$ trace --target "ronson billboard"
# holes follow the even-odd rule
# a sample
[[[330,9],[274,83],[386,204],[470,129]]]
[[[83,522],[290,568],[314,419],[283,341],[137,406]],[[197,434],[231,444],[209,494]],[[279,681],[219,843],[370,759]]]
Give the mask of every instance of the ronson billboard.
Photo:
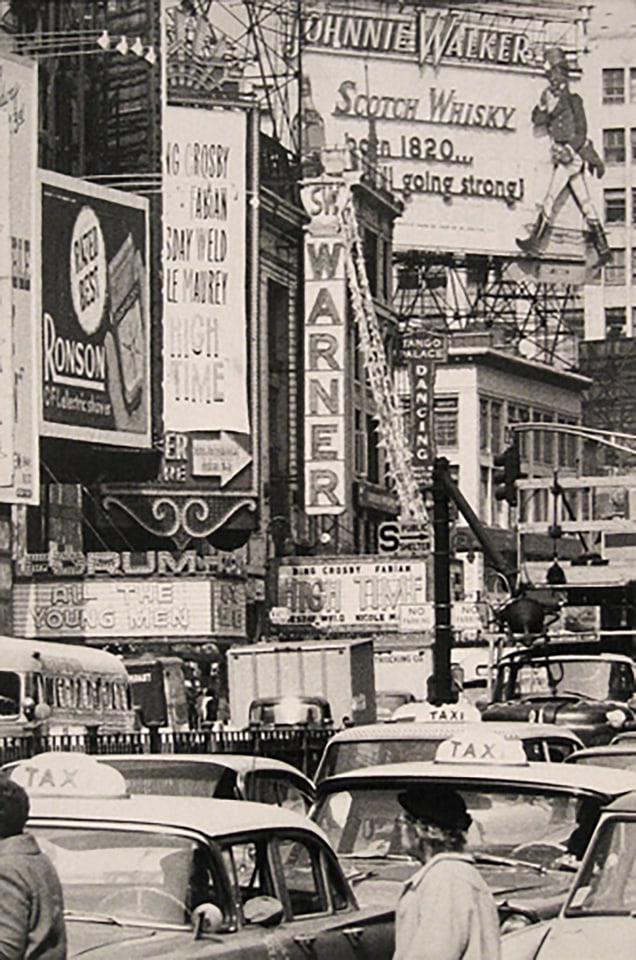
[[[148,255],[148,203],[145,199],[48,172],[41,172],[41,212],[42,432],[47,435],[125,446],[150,446]]]
[[[544,50],[552,43],[568,44],[574,24],[547,22],[544,18],[514,17],[467,8],[374,4],[368,0],[364,5],[316,4],[305,17],[303,61],[306,100],[309,95],[324,124],[324,138],[326,147],[348,145],[367,154],[374,153],[393,190],[405,201],[405,213],[396,223],[395,247],[462,250],[467,252],[505,254],[516,249],[515,241],[533,221],[551,173],[550,141],[534,132],[530,115],[546,82],[542,69]]]

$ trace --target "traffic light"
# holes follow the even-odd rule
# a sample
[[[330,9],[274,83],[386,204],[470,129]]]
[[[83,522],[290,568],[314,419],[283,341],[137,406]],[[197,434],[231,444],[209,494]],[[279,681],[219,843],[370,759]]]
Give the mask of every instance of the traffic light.
[[[516,481],[521,478],[520,459],[519,447],[516,440],[502,452],[494,457],[493,462],[496,469],[493,470],[493,486],[495,500],[505,500],[511,505],[516,506],[518,501],[517,494]]]

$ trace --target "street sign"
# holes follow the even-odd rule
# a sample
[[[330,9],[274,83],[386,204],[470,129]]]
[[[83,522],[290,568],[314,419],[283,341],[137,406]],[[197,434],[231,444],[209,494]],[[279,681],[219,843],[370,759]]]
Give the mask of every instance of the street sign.
[[[251,462],[252,458],[242,446],[231,436],[222,430],[219,438],[192,438],[192,470],[193,476],[219,477],[221,487],[225,485]]]
[[[430,552],[431,546],[429,529],[420,525],[403,524],[399,520],[394,521],[385,521],[379,525],[378,536],[378,548],[380,553],[393,553],[405,549],[417,550],[426,553]]]

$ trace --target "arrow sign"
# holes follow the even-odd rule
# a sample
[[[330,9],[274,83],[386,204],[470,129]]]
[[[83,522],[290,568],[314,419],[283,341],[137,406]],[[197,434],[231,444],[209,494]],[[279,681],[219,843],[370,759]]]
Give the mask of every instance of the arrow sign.
[[[236,440],[222,430],[219,438],[192,438],[192,476],[219,477],[221,487],[225,485],[251,462],[252,458]]]

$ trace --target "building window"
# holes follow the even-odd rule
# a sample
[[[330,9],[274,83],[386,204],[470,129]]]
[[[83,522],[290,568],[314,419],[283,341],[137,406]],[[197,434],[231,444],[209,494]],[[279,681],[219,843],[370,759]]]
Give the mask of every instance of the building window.
[[[632,67],[630,70],[630,100],[632,103],[636,103],[636,68]]]
[[[636,246],[631,251],[631,275],[632,283],[636,285]]]
[[[636,163],[636,128],[631,128],[630,134],[631,146],[631,160],[632,164]]]
[[[363,253],[368,283],[371,294],[375,297],[378,296],[378,235],[365,227],[363,231]]]
[[[625,163],[625,130],[620,128],[603,130],[603,152],[606,164],[616,164]]]
[[[354,414],[354,451],[355,471],[357,475],[366,476],[367,471],[366,446],[366,440],[363,425],[363,414],[357,409]]]
[[[371,416],[367,414],[366,421],[366,436],[367,458],[367,479],[373,483],[379,483],[380,479],[379,464],[377,421]]]
[[[606,68],[602,70],[602,99],[604,104],[617,103],[623,103],[625,99],[625,80],[623,68]]]
[[[530,417],[529,408],[510,404],[508,406],[508,422],[511,424],[529,422]],[[515,431],[514,436],[516,440],[519,451],[521,461],[528,459],[528,432]]]
[[[489,407],[487,399],[480,399],[480,452],[488,452],[489,448]]]
[[[625,264],[625,248],[612,248],[612,261],[604,267],[604,280],[606,285],[617,285],[621,286],[625,284],[626,277]]]
[[[605,315],[606,337],[609,339],[615,339],[625,335],[626,311],[626,307],[605,308]]]
[[[626,194],[624,189],[620,188],[609,188],[604,190],[605,220],[607,224],[618,223],[624,224],[626,220]]]
[[[498,402],[491,402],[490,419],[490,450],[494,455],[502,451],[502,404]]]
[[[434,428],[435,442],[438,447],[458,447],[458,400],[455,396],[445,398],[436,398],[434,402]]]

